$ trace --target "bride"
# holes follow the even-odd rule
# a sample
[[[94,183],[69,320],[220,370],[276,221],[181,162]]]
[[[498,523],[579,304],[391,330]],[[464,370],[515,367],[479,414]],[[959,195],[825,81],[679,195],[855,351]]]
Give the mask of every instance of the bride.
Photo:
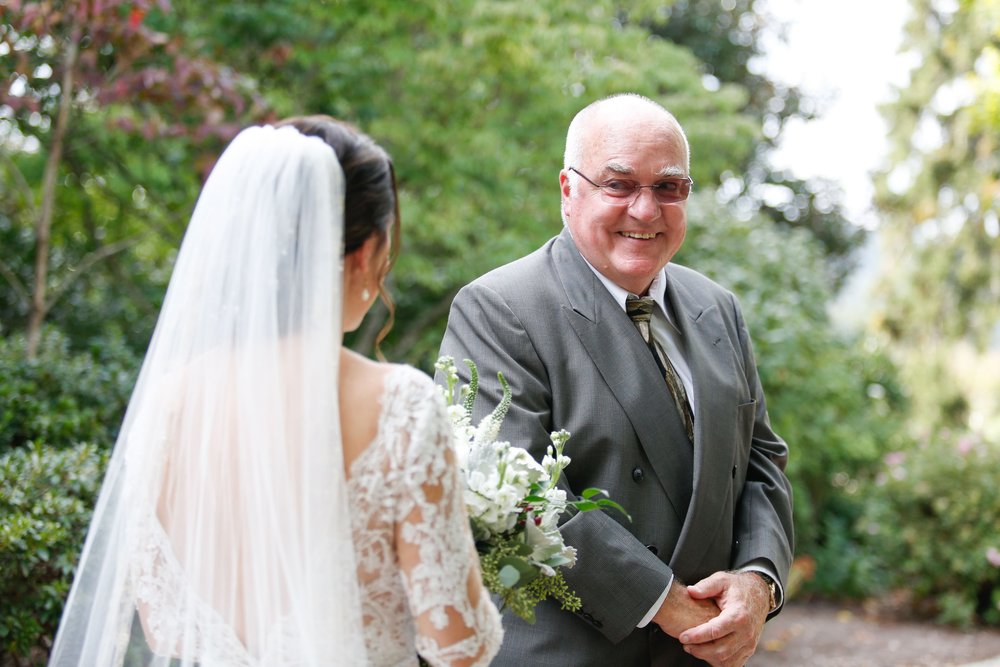
[[[220,157],[199,198],[182,245],[158,323],[121,428],[50,659],[50,665],[251,666],[416,665],[418,654],[432,665],[487,665],[498,648],[502,634],[498,612],[483,588],[462,497],[445,408],[429,378],[411,367],[373,362],[341,347],[342,333],[356,329],[380,292],[391,308],[382,284],[398,249],[399,220],[394,171],[388,154],[354,127],[323,115],[243,130]]]

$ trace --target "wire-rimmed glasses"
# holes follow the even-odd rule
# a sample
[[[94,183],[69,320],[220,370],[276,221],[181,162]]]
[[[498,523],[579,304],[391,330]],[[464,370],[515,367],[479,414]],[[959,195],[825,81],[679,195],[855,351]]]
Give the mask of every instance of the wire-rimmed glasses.
[[[694,182],[690,177],[673,177],[665,178],[653,184],[643,185],[631,180],[619,178],[608,179],[602,183],[596,183],[574,167],[568,167],[567,170],[576,173],[594,187],[600,189],[604,200],[616,204],[630,204],[635,201],[642,189],[650,189],[659,204],[669,204],[681,202],[687,199]]]

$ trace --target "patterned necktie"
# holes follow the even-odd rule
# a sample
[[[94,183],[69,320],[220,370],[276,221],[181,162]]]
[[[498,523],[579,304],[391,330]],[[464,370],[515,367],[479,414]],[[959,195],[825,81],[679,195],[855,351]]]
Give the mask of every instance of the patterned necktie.
[[[651,297],[637,297],[629,295],[626,302],[626,312],[633,321],[651,352],[664,378],[672,396],[676,407],[683,420],[689,441],[693,442],[693,429],[694,417],[683,383],[666,354],[662,350],[652,335],[650,324],[654,302]]]

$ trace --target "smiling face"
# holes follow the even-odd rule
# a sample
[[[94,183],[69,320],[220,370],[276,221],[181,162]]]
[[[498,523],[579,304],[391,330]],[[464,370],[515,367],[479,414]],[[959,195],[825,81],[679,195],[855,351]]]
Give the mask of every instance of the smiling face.
[[[645,294],[654,277],[671,259],[683,243],[686,231],[686,202],[660,204],[648,187],[640,190],[637,197],[610,202],[602,190],[564,168],[560,175],[563,217],[580,252],[601,273],[626,290],[639,295]],[[688,154],[683,134],[673,118],[651,103],[628,99],[608,100],[583,119],[579,137],[584,148],[571,166],[599,185],[613,179],[627,180],[643,185],[656,183],[668,177],[688,176]]]

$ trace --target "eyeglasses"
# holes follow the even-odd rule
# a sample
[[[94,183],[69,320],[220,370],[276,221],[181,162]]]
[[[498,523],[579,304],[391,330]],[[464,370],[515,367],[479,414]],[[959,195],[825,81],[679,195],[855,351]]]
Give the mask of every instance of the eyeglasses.
[[[623,204],[632,204],[637,198],[641,190],[646,188],[650,189],[658,203],[662,204],[677,203],[687,199],[694,182],[690,177],[677,177],[667,178],[650,185],[641,185],[633,181],[621,179],[610,179],[600,184],[595,182],[572,166],[566,170],[575,172],[594,187],[600,189],[603,197],[608,203]]]

